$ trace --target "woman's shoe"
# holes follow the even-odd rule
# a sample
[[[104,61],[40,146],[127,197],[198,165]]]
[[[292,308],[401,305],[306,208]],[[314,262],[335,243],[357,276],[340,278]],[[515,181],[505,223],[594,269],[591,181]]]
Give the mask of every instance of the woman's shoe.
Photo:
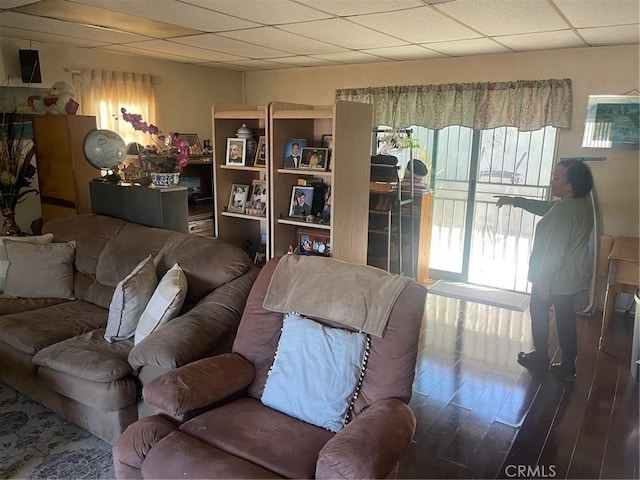
[[[562,380],[566,382],[572,382],[575,380],[576,374],[575,366],[571,364],[559,363],[552,363],[549,368],[552,373],[556,376]]]
[[[518,363],[526,368],[533,370],[541,370],[549,368],[549,359],[548,357],[534,350],[530,352],[519,352],[517,360]]]

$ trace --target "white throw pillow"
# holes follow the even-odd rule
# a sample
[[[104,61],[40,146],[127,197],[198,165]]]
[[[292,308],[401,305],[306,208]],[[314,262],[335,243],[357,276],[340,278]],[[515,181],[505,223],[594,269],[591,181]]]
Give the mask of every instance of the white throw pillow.
[[[134,336],[138,322],[157,285],[157,277],[154,263],[150,255],[137,265],[130,274],[117,284],[110,304],[107,324],[104,337],[109,342],[128,339]]]
[[[45,244],[50,244],[53,239],[53,233],[47,233],[47,234],[36,236],[25,236],[21,237],[7,236],[0,236],[0,293],[3,293],[6,280],[6,275],[9,265],[9,263],[4,242],[4,240],[8,240],[28,243]]]
[[[159,283],[147,305],[144,310],[136,328],[134,342],[136,345],[153,332],[160,326],[169,321],[177,316],[185,300],[188,286],[186,276],[178,263],[175,263],[172,268],[168,270]]]
[[[344,426],[351,403],[357,393],[366,362],[368,336],[363,333],[328,327],[294,313],[286,315],[273,364],[269,373],[261,400],[264,405],[314,425],[336,432]]]

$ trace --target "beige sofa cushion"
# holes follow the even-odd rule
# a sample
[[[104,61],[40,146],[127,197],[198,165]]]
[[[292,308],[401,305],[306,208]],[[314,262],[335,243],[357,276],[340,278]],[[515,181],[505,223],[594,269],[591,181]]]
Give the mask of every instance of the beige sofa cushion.
[[[4,240],[44,244],[51,243],[53,239],[53,234],[49,233],[48,234],[36,236],[25,236],[21,237],[9,236],[0,236],[0,293],[4,290],[6,275],[9,266],[9,262],[6,251]]]
[[[43,348],[58,342],[90,331],[105,326],[108,313],[106,310],[91,304],[77,300],[26,312],[0,316],[0,339],[14,348],[24,353],[32,355]]]
[[[59,342],[42,349],[34,356],[33,361],[36,365],[43,366],[77,377],[96,382],[111,382],[124,377],[130,373],[132,369],[127,360],[128,355],[133,346],[132,340],[110,343],[103,341],[104,329],[98,329]]]
[[[75,258],[76,242],[44,244],[28,243],[5,240],[5,244],[9,265],[4,293],[8,296],[31,298],[58,298],[75,299],[73,283],[74,272],[73,263]]]
[[[117,284],[109,309],[108,320],[104,337],[109,342],[128,339],[133,337],[140,318],[157,285],[157,279],[155,267],[152,258],[148,256],[134,268],[132,272]]]

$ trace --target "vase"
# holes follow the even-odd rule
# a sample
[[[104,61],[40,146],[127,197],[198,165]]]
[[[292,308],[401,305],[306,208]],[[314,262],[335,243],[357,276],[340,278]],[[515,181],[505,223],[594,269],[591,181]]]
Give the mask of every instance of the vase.
[[[4,222],[0,231],[0,235],[5,236],[21,236],[21,231],[18,225],[15,220],[15,211],[11,209],[7,208],[2,210],[2,214],[4,218]]]
[[[151,180],[153,185],[157,187],[168,187],[177,186],[179,181],[180,173],[178,172],[168,173],[154,172],[150,173]]]

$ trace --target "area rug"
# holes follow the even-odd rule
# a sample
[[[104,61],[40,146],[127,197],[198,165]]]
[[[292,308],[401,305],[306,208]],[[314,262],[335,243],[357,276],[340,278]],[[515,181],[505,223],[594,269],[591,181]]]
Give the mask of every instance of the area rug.
[[[427,287],[429,293],[437,295],[485,304],[502,308],[519,311],[523,311],[528,307],[530,296],[526,294],[477,285],[458,282],[448,282],[439,280]]]
[[[112,446],[87,431],[73,424],[4,384],[0,381],[0,479],[114,479],[112,460]]]

